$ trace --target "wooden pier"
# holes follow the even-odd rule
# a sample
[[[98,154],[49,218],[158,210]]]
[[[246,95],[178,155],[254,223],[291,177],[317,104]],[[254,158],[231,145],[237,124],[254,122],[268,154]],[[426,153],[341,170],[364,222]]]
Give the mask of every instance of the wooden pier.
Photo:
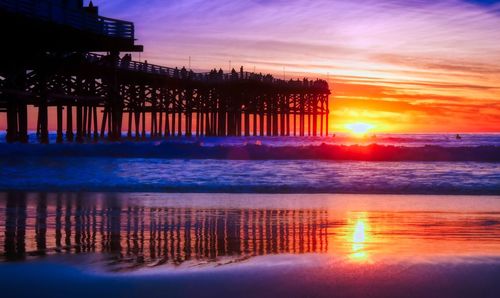
[[[49,142],[49,117],[56,117],[57,142],[95,140],[102,139],[119,140],[123,137],[138,139],[184,136],[328,136],[329,97],[330,93],[328,82],[321,80],[281,80],[268,75],[245,72],[243,68],[226,73],[215,70],[205,73],[195,73],[184,68],[171,68],[132,61],[120,56],[120,52],[142,51],[142,47],[134,44],[133,24],[97,16],[97,9],[86,7],[83,14],[89,18],[94,12],[94,21],[109,27],[91,26],[77,31],[81,36],[77,43],[61,45],[44,40],[44,51],[26,52],[30,45],[26,44],[17,52],[10,51],[2,56],[10,59],[0,66],[0,111],[7,114],[7,138],[9,142],[27,142],[29,117],[37,117],[37,134],[42,143]],[[52,20],[41,20],[35,17],[25,18],[12,3],[23,2],[27,5],[35,1],[12,1],[0,0],[0,14],[4,15],[3,20],[21,17],[21,23],[35,22],[34,26],[41,27],[39,23],[57,27]],[[31,30],[27,23],[25,31],[27,35]],[[91,52],[108,52],[105,56]],[[67,25],[61,34],[66,34]],[[95,31],[102,27],[108,30]],[[86,38],[89,43],[82,43]]]

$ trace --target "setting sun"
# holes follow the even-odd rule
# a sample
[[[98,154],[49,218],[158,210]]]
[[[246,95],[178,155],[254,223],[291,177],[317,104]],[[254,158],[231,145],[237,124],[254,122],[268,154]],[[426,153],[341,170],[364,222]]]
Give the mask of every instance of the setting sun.
[[[346,124],[345,127],[352,133],[359,136],[364,135],[369,131],[374,128],[374,125],[365,123],[349,123],[351,124]]]

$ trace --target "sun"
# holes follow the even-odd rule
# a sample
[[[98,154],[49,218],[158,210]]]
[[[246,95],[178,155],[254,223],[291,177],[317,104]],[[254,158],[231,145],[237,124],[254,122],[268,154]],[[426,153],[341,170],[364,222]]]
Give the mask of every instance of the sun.
[[[352,133],[357,136],[362,136],[368,133],[368,131],[369,131],[375,127],[374,125],[366,123],[351,123],[345,125],[346,129],[347,129]]]

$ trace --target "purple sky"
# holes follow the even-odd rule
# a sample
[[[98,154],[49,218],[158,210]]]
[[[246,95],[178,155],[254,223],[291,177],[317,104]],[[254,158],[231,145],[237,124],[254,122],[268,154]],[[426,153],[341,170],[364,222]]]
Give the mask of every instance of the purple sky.
[[[103,0],[93,2],[101,7],[101,15],[135,21],[138,41],[146,47],[141,59],[168,66],[187,66],[191,55],[193,70],[206,70],[213,67],[229,68],[229,59],[235,68],[243,65],[248,71],[272,72],[281,77],[284,66],[287,77],[304,76],[325,78],[329,77],[335,87],[337,104],[332,115],[340,130],[345,123],[360,121],[374,123],[379,130],[438,131],[444,121],[457,130],[482,131],[494,131],[500,126],[499,86],[500,82],[500,5],[492,1],[418,1],[370,0],[348,1],[324,0],[239,0],[182,0],[176,1],[154,0]],[[478,124],[477,113],[483,115]]]

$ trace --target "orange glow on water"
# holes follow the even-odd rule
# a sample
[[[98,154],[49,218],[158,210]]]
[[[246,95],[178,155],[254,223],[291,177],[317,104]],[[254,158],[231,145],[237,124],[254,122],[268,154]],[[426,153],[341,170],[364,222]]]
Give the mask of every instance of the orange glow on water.
[[[369,227],[366,218],[362,216],[357,219],[354,224],[352,236],[352,252],[350,256],[349,256],[351,260],[359,262],[364,262],[369,260],[369,256],[365,248],[366,242],[369,241],[370,236],[369,231]]]

